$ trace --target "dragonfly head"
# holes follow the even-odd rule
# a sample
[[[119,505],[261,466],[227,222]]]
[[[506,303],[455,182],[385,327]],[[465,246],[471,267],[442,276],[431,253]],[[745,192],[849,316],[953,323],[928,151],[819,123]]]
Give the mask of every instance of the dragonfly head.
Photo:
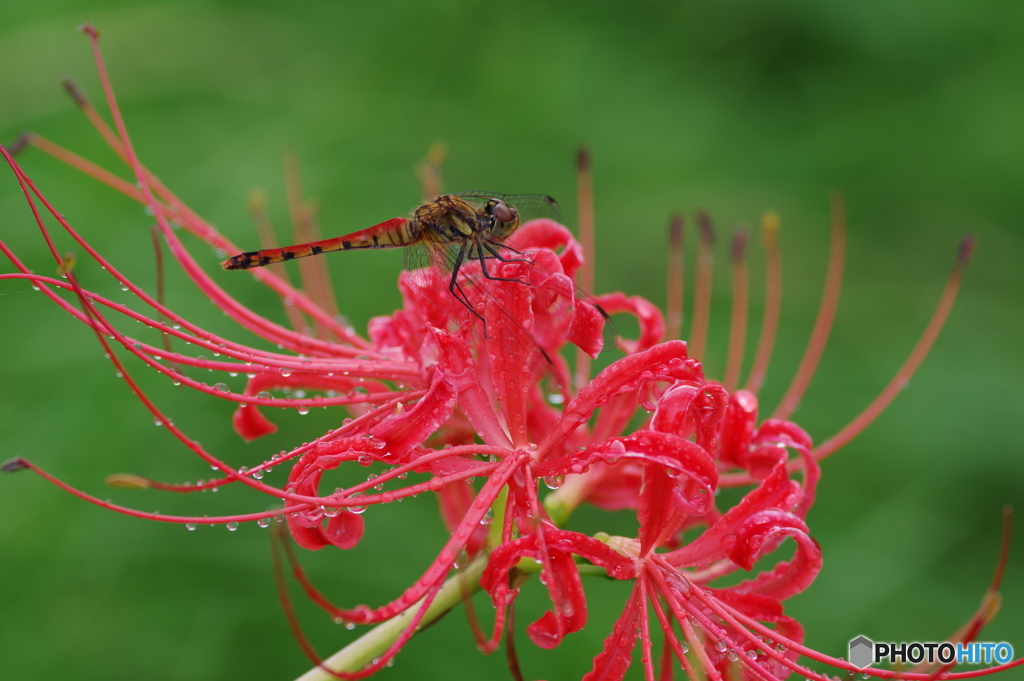
[[[516,220],[517,216],[515,209],[500,199],[492,199],[489,203],[490,210],[496,219],[503,223],[511,223]]]

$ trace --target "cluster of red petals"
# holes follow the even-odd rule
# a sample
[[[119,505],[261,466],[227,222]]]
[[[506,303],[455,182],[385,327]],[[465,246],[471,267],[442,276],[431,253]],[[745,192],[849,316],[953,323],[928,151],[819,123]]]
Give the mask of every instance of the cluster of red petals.
[[[171,254],[200,290],[240,326],[281,349],[272,351],[231,341],[187,321],[119,273],[52,206],[4,150],[63,274],[58,278],[35,274],[0,242],[16,271],[0,278],[29,280],[56,304],[90,327],[149,410],[188,449],[223,473],[223,478],[196,485],[144,484],[183,492],[235,482],[281,502],[282,509],[213,519],[160,516],[119,507],[67,486],[21,458],[5,468],[31,468],[81,497],[119,511],[170,522],[264,522],[271,516],[283,517],[294,540],[305,549],[353,548],[364,535],[363,509],[426,493],[436,494],[451,537],[412,585],[386,605],[340,608],[314,596],[333,617],[359,625],[389,620],[423,599],[429,605],[462,557],[488,556],[481,583],[496,607],[495,625],[483,648],[497,648],[525,571],[539,572],[552,608],[526,629],[534,644],[549,649],[586,624],[587,606],[578,563],[589,562],[615,579],[632,581],[632,595],[586,679],[622,679],[639,640],[647,678],[654,678],[652,622],[664,633],[664,664],[680,664],[694,678],[697,668],[709,678],[781,679],[795,669],[812,678],[822,677],[797,665],[804,631],[783,612],[782,602],[807,588],[821,569],[822,556],[806,525],[819,473],[809,436],[789,420],[759,420],[756,395],[708,380],[683,341],[665,340],[662,314],[647,301],[615,294],[589,299],[578,295],[574,282],[584,256],[568,229],[547,219],[524,224],[508,245],[531,256],[495,264],[489,279],[468,264],[459,276],[482,292],[475,312],[437,302],[449,283],[433,269],[401,275],[402,309],[371,321],[365,339],[329,313],[324,290],[300,292],[278,271],[259,271],[255,277],[308,319],[316,334],[276,324],[233,299],[214,279],[181,240],[178,226],[223,253],[241,251],[157,181],[136,159],[99,61],[115,125],[109,128],[76,89],[75,96],[134,175],[127,183],[39,137],[27,138],[31,144],[64,159],[145,204]],[[235,401],[234,428],[248,441],[274,431],[264,409],[343,405],[352,417],[313,441],[246,469],[234,469],[182,433],[138,387],[120,358],[127,355],[211,397]],[[147,311],[81,288],[43,223],[45,211]],[[640,337],[618,343],[624,356],[580,386],[560,353],[568,341],[593,358],[603,349],[603,311],[635,315]],[[635,537],[593,537],[562,528],[565,516],[583,502],[611,511],[636,511]],[[134,319],[161,334],[218,355],[213,362],[122,332],[111,315]],[[726,472],[754,485],[736,505],[721,510],[715,500]],[[340,488],[328,482],[343,468],[375,465],[384,472]],[[406,632],[372,665],[345,678],[366,676],[388,663],[418,626],[414,617]],[[194,369],[227,373],[226,382],[211,387],[189,375]],[[290,464],[286,485],[263,483],[263,471]],[[764,562],[788,537],[796,544],[791,559]],[[717,580],[743,570],[749,578],[729,587],[716,587]],[[245,388],[231,389],[229,375],[247,374]]]

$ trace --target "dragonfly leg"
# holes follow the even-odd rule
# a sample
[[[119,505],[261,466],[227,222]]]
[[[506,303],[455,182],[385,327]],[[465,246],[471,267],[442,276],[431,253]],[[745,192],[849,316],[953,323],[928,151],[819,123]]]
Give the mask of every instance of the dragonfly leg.
[[[526,256],[527,254],[499,241],[488,239],[484,239],[481,245],[492,255],[490,256],[503,262],[532,262],[529,258],[525,257],[519,258],[513,258],[503,257],[498,251],[499,248],[504,249],[521,256]]]
[[[465,259],[466,249],[465,245],[463,245],[456,256],[452,268],[452,272],[449,284],[449,290],[451,294],[457,300],[484,324],[484,334],[486,338],[486,322],[481,314],[474,309],[467,295],[458,281],[458,274]]]
[[[523,284],[523,281],[517,278],[506,278],[494,276],[487,271],[486,260],[491,259],[496,259],[502,262],[531,262],[527,259],[519,258],[508,258],[501,256],[495,248],[485,241],[476,244],[477,250],[473,257],[479,260],[482,273],[485,278],[497,281],[506,281],[519,283]],[[492,254],[489,256],[484,254],[485,250]]]

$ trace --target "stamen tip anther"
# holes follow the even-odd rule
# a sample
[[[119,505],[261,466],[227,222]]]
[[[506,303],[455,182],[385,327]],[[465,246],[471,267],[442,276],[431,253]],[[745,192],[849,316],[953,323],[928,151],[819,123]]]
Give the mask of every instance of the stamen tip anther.
[[[98,39],[100,35],[98,31],[94,27],[91,23],[85,23],[78,26],[78,31],[85,33],[91,37],[91,38]]]
[[[735,262],[742,262],[744,258],[746,246],[748,239],[748,234],[745,228],[739,228],[734,234],[731,246],[731,256]]]
[[[64,277],[74,270],[76,262],[76,257],[74,253],[69,251],[63,256],[57,269],[58,275]]]
[[[12,473],[27,469],[28,468],[27,461],[19,456],[8,460],[0,464],[0,472],[7,473]]]
[[[29,131],[25,131],[18,136],[11,144],[6,147],[8,152],[13,156],[17,156],[21,152],[31,143],[35,135]]]
[[[762,217],[762,242],[767,247],[772,247],[776,244],[778,231],[780,227],[780,216],[774,211],[766,211]]]
[[[61,81],[64,88],[67,92],[74,100],[78,106],[83,107],[88,105],[88,100],[82,88],[72,79],[66,78]]]
[[[706,245],[713,245],[715,241],[715,234],[712,222],[709,214],[703,210],[699,210],[696,216],[699,231],[701,239]]]
[[[590,167],[591,157],[591,153],[589,147],[586,145],[581,145],[577,152],[577,170],[580,172],[588,172]]]
[[[684,232],[684,218],[681,213],[677,212],[671,216],[669,226],[669,238],[670,244],[673,249],[679,248],[682,244]]]
[[[966,265],[969,261],[972,255],[977,240],[975,235],[971,234],[972,235],[966,235],[961,241],[958,249],[957,262],[962,265]]]
[[[261,188],[253,188],[248,195],[248,205],[250,212],[257,213],[262,213],[266,211],[267,197],[266,192]]]
[[[105,484],[110,487],[128,489],[148,489],[152,487],[151,481],[145,478],[132,474],[113,474],[106,477]]]

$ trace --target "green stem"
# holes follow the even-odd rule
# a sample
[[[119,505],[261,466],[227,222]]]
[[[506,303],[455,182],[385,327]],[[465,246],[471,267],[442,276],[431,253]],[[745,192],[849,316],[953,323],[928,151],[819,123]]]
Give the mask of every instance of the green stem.
[[[393,618],[380,624],[344,648],[324,660],[323,666],[338,672],[353,672],[361,670],[384,653],[401,634],[419,611],[423,603],[423,599]],[[420,622],[419,627],[423,628],[437,620],[462,601],[467,596],[480,590],[479,581],[487,562],[487,555],[481,555],[457,574],[448,579],[442,586]],[[334,681],[334,677],[319,667],[314,667],[300,677],[296,681]]]

